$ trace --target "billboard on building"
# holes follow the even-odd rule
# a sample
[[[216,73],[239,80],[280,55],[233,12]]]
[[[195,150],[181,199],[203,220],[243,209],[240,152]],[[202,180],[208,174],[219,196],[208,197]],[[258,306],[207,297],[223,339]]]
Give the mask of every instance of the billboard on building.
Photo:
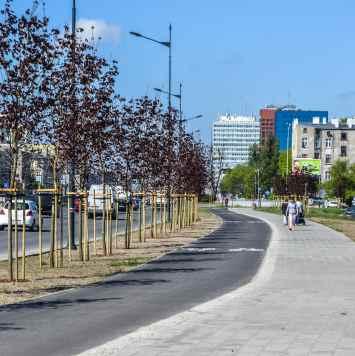
[[[320,159],[300,158],[296,158],[293,164],[293,168],[294,172],[296,172],[308,174],[318,176],[320,176],[321,172],[321,161]]]

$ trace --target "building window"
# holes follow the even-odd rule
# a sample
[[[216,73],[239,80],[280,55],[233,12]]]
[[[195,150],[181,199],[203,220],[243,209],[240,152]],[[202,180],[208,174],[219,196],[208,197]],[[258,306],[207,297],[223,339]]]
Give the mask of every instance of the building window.
[[[303,134],[307,134],[307,128],[303,128]]]
[[[326,164],[330,164],[331,162],[331,155],[330,154],[326,154],[325,158],[325,162]]]
[[[347,141],[347,133],[345,132],[341,132],[341,140],[343,141]]]
[[[325,141],[325,147],[327,148],[331,148],[332,146],[332,137],[327,137]]]
[[[330,173],[331,172],[327,171],[325,173],[325,180],[329,181],[330,179]]]
[[[306,154],[302,154],[302,158],[307,158],[309,156]]]
[[[314,155],[314,159],[319,159],[320,157],[320,156],[319,152],[315,152]]]
[[[341,157],[346,157],[347,155],[347,147],[345,146],[341,146]]]
[[[309,137],[305,136],[303,137],[302,138],[302,148],[304,149],[308,148],[308,138]]]

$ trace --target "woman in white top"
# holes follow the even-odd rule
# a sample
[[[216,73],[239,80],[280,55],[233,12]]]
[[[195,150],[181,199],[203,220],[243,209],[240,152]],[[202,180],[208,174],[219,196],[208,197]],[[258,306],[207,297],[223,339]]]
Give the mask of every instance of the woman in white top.
[[[295,228],[295,223],[297,212],[298,211],[297,206],[294,200],[292,199],[288,204],[286,212],[286,216],[288,217],[288,227],[290,231],[294,230]]]

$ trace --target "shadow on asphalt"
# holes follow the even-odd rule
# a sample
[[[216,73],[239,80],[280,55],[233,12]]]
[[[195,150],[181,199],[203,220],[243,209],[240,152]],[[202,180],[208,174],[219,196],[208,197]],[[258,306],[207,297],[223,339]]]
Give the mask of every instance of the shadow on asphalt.
[[[202,242],[217,241],[223,240],[224,241],[234,241],[239,238],[229,238],[221,237],[223,238],[218,237],[217,239],[214,235],[214,237],[204,238],[200,241]],[[197,243],[199,242],[194,242]]]
[[[169,253],[169,256],[196,256],[215,255],[224,255],[228,253],[229,252],[225,252],[207,251],[200,251],[202,252],[196,251],[188,251],[184,252],[177,252]],[[196,248],[195,246],[194,248]]]
[[[198,242],[194,242],[190,244],[194,246],[199,246],[207,244],[225,244],[226,241],[224,240],[225,241],[221,241],[210,239],[212,240],[202,240]],[[239,238],[234,238],[236,239],[232,239],[235,240]]]
[[[169,263],[173,264],[177,263],[196,262],[206,262],[221,261],[224,259],[220,258],[203,258],[199,259],[193,258],[187,258],[183,259],[164,259],[151,261],[147,263],[147,265],[160,264],[169,264]]]
[[[107,302],[120,300],[123,298],[97,298],[93,299],[79,298],[77,299],[59,299],[52,301],[38,301],[26,302],[15,304],[7,305],[0,307],[0,312],[7,312],[26,309],[35,309],[33,310],[42,309],[57,309],[60,307],[72,306],[78,304],[86,304],[100,302]]]
[[[125,287],[123,286],[150,286],[156,284],[163,283],[167,283],[171,282],[170,280],[162,279],[140,279],[120,280],[116,280],[112,279],[114,280],[108,280],[101,282],[99,282],[89,286],[87,287],[93,287],[98,286],[102,287],[119,286]]]
[[[15,327],[13,323],[0,323],[0,332],[6,331],[17,330],[22,330],[25,328],[19,327]]]
[[[178,273],[182,272],[184,273],[199,272],[207,270],[214,270],[210,268],[143,268],[145,269],[140,269],[128,272],[131,273],[135,273],[133,274],[142,273]]]

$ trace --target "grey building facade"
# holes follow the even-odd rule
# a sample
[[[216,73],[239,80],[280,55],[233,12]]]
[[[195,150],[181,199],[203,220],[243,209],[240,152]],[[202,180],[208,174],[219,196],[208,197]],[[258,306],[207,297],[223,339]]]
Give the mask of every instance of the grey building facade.
[[[349,118],[347,119],[333,119],[328,123],[323,124],[315,123],[300,123],[296,121],[293,123],[292,140],[292,154],[293,162],[303,159],[316,159],[320,160],[320,175],[321,181],[326,181],[331,178],[330,173],[331,168],[334,162],[338,160],[346,160],[351,164],[355,163],[355,118]]]

